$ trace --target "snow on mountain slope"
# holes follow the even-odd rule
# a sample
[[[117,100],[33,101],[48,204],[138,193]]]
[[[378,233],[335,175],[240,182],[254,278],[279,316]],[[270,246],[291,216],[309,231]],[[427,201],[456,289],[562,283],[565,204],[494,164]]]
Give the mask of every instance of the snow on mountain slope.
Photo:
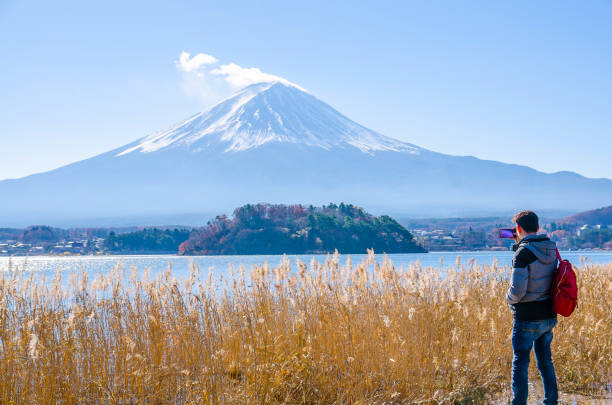
[[[243,151],[270,143],[288,143],[319,147],[327,150],[353,147],[369,154],[378,151],[408,152],[416,155],[421,151],[419,147],[381,135],[358,124],[344,116],[330,106],[311,95],[302,89],[289,83],[271,82],[251,85],[208,109],[165,131],[148,136],[121,151],[116,155],[121,156],[135,152],[148,153],[174,148],[186,148],[191,151],[196,152],[209,148],[220,147],[226,152]]]

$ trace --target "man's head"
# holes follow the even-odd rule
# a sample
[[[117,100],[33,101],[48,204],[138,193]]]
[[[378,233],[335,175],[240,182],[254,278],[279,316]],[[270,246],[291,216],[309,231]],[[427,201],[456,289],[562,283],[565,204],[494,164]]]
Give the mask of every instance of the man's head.
[[[528,235],[537,233],[539,229],[539,223],[538,216],[534,212],[529,210],[525,210],[518,213],[512,218],[513,222],[517,225],[516,230],[517,228],[518,239],[521,239]]]

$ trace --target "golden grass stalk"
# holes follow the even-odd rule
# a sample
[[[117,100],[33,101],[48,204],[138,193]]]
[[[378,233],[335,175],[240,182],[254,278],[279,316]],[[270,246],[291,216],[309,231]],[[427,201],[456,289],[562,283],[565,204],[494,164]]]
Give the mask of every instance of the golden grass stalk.
[[[418,262],[398,269],[387,257],[379,265],[370,251],[368,259],[354,267],[349,257],[343,264],[336,253],[323,262],[291,263],[286,259],[274,269],[267,264],[254,267],[248,276],[242,266],[227,279],[200,278],[199,269],[193,264],[190,277],[180,281],[172,277],[171,268],[153,278],[119,266],[91,281],[85,273],[75,274],[68,283],[57,274],[53,280],[41,280],[21,270],[1,272],[0,283],[0,403],[105,403],[283,403],[428,402],[483,401],[486,395],[495,395],[509,384],[512,352],[510,341],[512,319],[505,301],[509,268],[496,265],[482,267],[472,261],[445,268],[422,268]],[[594,395],[601,394],[611,382],[612,334],[612,265],[583,264],[577,270],[580,289],[580,303],[573,317],[560,320],[553,343],[553,357],[561,390]]]

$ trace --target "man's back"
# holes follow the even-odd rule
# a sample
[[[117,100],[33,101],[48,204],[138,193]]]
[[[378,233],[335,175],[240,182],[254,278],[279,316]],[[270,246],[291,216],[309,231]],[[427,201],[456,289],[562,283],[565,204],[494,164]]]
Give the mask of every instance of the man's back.
[[[556,244],[545,235],[529,235],[514,246],[515,252],[513,260],[513,266],[512,283],[507,295],[507,299],[516,320],[530,321],[553,318],[557,316],[552,310],[552,302],[550,298],[550,291],[557,265]]]

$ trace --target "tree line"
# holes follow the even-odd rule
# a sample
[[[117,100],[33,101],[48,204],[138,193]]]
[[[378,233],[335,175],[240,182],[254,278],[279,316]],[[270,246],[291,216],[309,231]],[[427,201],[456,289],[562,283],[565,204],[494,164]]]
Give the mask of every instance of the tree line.
[[[194,230],[188,239],[179,246],[179,254],[189,255],[208,254],[292,254],[333,252],[336,248],[340,253],[365,253],[367,249],[372,248],[378,252],[394,253],[425,252],[423,248],[417,244],[412,234],[395,220],[388,216],[374,216],[353,205],[341,203],[318,207],[299,205],[247,204],[234,210],[232,218],[222,215],[209,222],[205,227]]]

